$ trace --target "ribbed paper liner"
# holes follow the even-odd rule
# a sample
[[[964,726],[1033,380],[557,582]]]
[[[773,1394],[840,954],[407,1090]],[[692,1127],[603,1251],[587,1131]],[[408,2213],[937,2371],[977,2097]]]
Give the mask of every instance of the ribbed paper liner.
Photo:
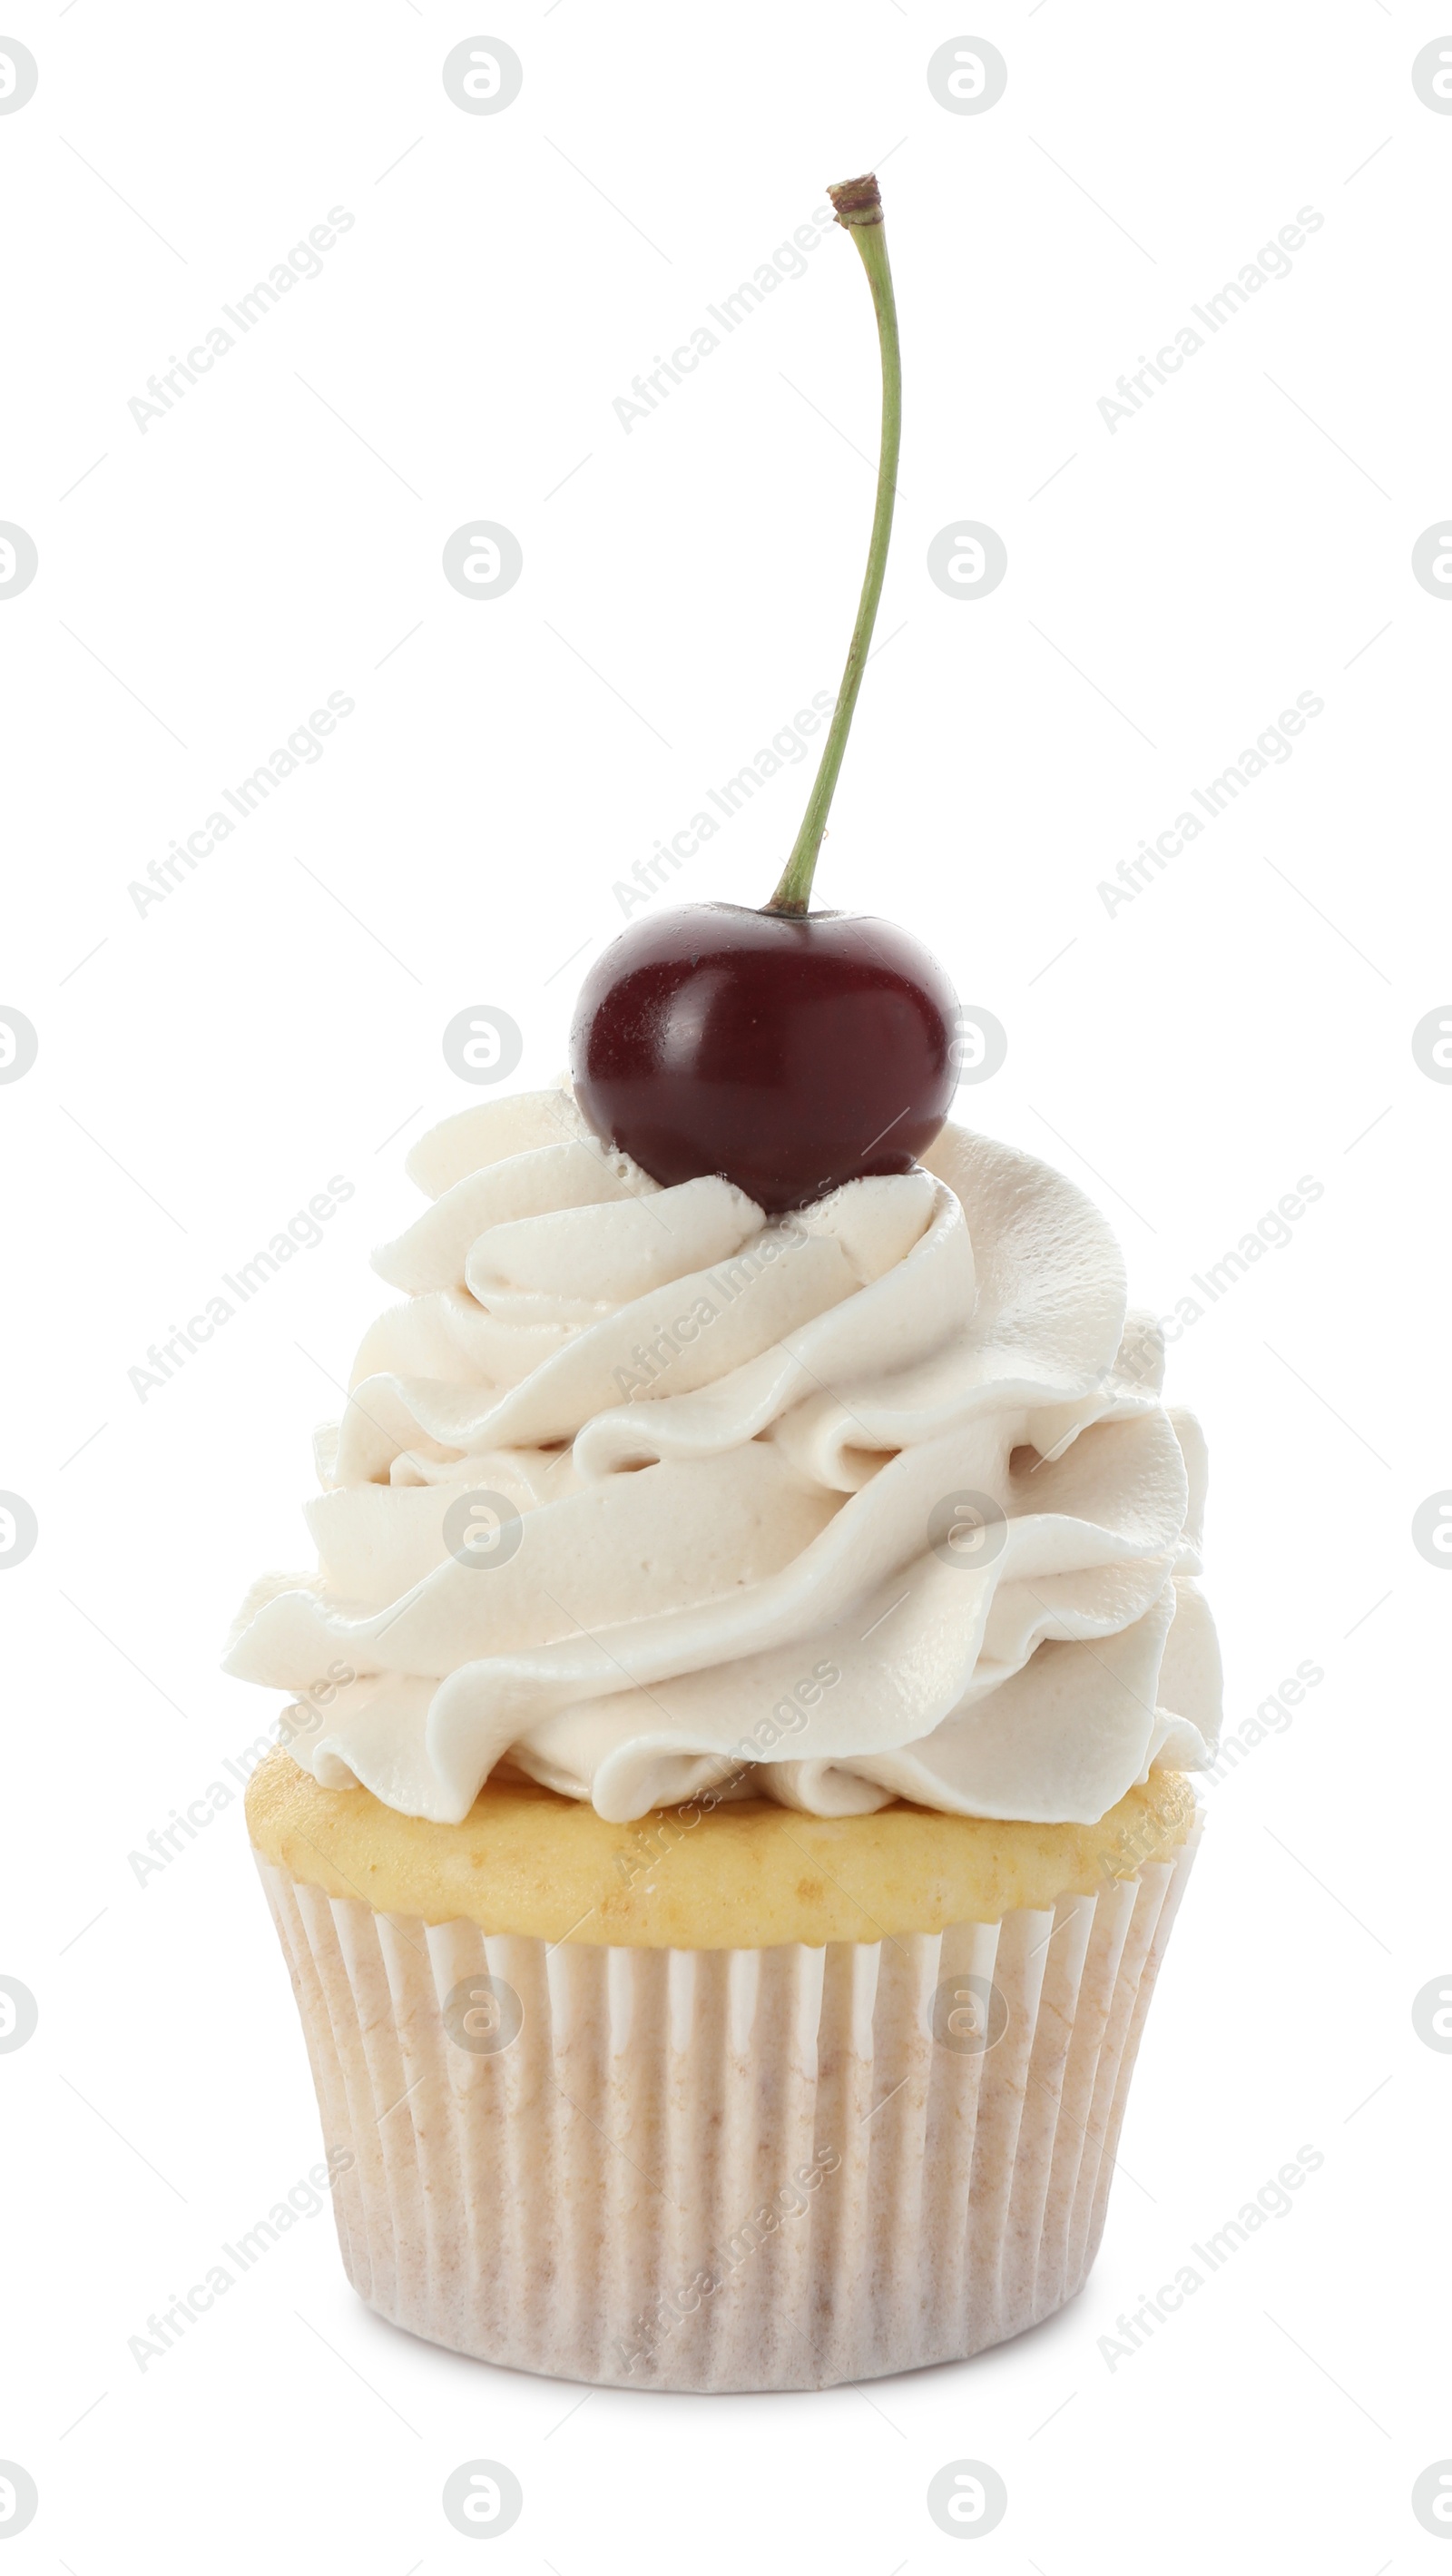
[[[1051,2315],[1084,2284],[1102,2229],[1125,2097],[1154,1980],[1192,1858],[1194,1837],[1178,1854],[1098,1893],[929,1936],[730,1952],[567,1945],[376,1914],[362,1901],[333,1898],[258,1860],[300,2002],[327,2144],[352,2153],[333,2193],[345,2269],[362,2298],[386,2318],[438,2344],[497,2363],[577,2381],[698,2391],[816,2388],[974,2354]],[[447,2036],[440,2006],[453,1988],[482,1972],[506,1981],[523,2003],[523,2027],[498,2055],[474,2055]],[[992,1983],[1008,2008],[1004,2036],[979,2055],[934,2040],[929,2015],[943,1979]]]

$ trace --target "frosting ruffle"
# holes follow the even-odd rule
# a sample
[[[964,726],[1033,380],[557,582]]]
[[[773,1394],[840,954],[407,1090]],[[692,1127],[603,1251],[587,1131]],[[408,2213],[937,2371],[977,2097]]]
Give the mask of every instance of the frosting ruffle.
[[[1198,1427],[1160,1401],[1162,1346],[1148,1318],[1126,1314],[1122,1258],[1103,1217],[1071,1183],[1025,1154],[947,1126],[919,1170],[858,1182],[775,1222],[722,1178],[664,1188],[592,1136],[567,1090],[473,1106],[420,1140],[407,1167],[432,1204],[374,1263],[407,1296],[365,1335],[341,1422],[318,1437],[321,1495],[306,1509],[318,1571],[263,1579],[245,1602],[226,1659],[231,1673],[300,1694],[287,1716],[291,1750],[324,1786],[362,1785],[402,1812],[458,1822],[500,1764],[623,1821],[702,1795],[764,1795],[819,1816],[863,1813],[900,1797],[947,1812],[1048,1822],[1096,1820],[1153,1766],[1202,1767],[1216,1742],[1220,1679],[1214,1629],[1195,1583],[1206,1466]]]

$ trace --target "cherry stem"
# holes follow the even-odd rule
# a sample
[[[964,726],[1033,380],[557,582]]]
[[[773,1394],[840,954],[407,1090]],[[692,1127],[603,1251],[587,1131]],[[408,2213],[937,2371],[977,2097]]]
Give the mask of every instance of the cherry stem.
[[[767,911],[803,917],[808,913],[814,874],[866,664],[884,578],[893,516],[901,434],[901,367],[898,325],[880,198],[875,177],[870,175],[828,188],[838,222],[851,232],[869,279],[877,324],[881,359],[882,401],[878,479],[866,571],[838,697],[812,791],[795,843]]]

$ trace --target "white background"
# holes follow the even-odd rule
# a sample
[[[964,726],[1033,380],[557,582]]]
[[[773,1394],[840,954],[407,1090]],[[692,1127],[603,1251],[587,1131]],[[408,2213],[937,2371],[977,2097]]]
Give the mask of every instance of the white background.
[[[424,0],[220,11],[73,0],[11,13],[41,83],[0,128],[6,375],[0,514],[34,537],[39,574],[0,608],[9,881],[1,998],[36,1024],[39,1061],[0,1096],[5,1148],[5,1423],[0,1482],[34,1506],[39,1544],[2,1578],[12,1669],[3,1957],[39,2000],[36,2037],[0,2062],[10,2156],[4,2454],[31,2470],[42,2504],[5,2570],[344,2565],[389,2576],[475,2563],[438,2501],[461,2459],[505,2459],[527,2500],[496,2561],[511,2570],[940,2569],[962,2558],[923,2503],[946,2460],[990,2460],[1011,2503],[974,2563],[1005,2572],[1308,2565],[1353,2576],[1441,2564],[1409,2489],[1452,2445],[1445,2375],[1447,2059],[1414,2035],[1411,1998],[1449,1968],[1443,1575],[1412,1547],[1413,1510],[1448,1485],[1442,1199],[1451,1093],[1416,1068],[1411,1029],[1448,996],[1446,766],[1452,612],[1412,579],[1411,547],[1452,499],[1447,332],[1451,124],[1413,94],[1411,60],[1444,22],[1402,0],[991,8],[976,20],[897,0],[739,0],[731,11],[510,1],[491,20]],[[432,2351],[372,2319],[343,2281],[327,2213],[295,2228],[166,2358],[139,2372],[127,2342],[316,2161],[318,2125],[291,1996],[248,1858],[239,1802],[144,1886],[127,1857],[261,1731],[273,1703],[218,1673],[219,1641],[254,1569],[303,1561],[309,1437],[383,1292],[365,1253],[407,1219],[406,1143],[469,1097],[439,1052],[454,1012],[492,1002],[523,1028],[522,1086],[556,1075],[579,976],[622,919],[612,887],[840,670],[870,513],[877,367],[864,279],[840,232],[629,435],[611,405],[851,174],[881,165],[906,352],[906,426],[895,553],[818,894],[909,924],[1010,1034],[1007,1063],[960,1114],[1068,1169],[1116,1222],[1137,1295],[1163,1312],[1305,1174],[1324,1195],[1172,1349],[1170,1391],[1202,1412],[1213,1446],[1210,1566],[1235,1728],[1304,1660],[1325,1678],[1224,1784],[1151,2019],[1101,2258],[1077,2305],[977,2363],[808,2398],[589,2397]],[[356,1192],[308,1250],[144,1404],[127,1372],[336,1173]],[[126,889],[335,691],[356,700],[319,759],[143,917]],[[1097,2341],[1305,2143],[1323,2168],[1143,2350],[1111,2371]],[[1095,889],[1305,691],[1325,710],[1192,849],[1112,915]],[[322,265],[144,434],[127,404],[337,205],[356,217]],[[1324,225],[1187,366],[1112,435],[1097,402],[1308,205]],[[806,795],[807,768],[780,776],[661,897],[765,901]],[[463,599],[442,579],[441,547],[473,511],[516,532],[525,572],[505,598]],[[991,598],[948,598],[927,579],[927,544],[959,512],[1000,531],[1010,568]],[[1007,95],[985,115],[950,115],[928,92],[928,55],[967,26],[1005,55]],[[442,59],[482,24],[524,62],[515,104],[473,117],[445,96]]]

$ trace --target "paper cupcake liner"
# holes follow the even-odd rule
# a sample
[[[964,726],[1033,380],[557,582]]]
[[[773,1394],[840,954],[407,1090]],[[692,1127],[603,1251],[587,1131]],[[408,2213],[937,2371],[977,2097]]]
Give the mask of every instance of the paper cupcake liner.
[[[816,2388],[972,2355],[1049,2316],[1081,2288],[1098,2247],[1130,2075],[1158,1966],[1193,1857],[1195,1833],[1172,1859],[1047,1910],[873,1943],[694,1951],[560,1944],[375,1913],[361,1900],[332,1898],[258,1859],[302,2010],[326,2142],[352,2155],[333,2192],[344,2265],[359,2295],[384,2317],[433,2342],[495,2363],[593,2384],[717,2391]]]

